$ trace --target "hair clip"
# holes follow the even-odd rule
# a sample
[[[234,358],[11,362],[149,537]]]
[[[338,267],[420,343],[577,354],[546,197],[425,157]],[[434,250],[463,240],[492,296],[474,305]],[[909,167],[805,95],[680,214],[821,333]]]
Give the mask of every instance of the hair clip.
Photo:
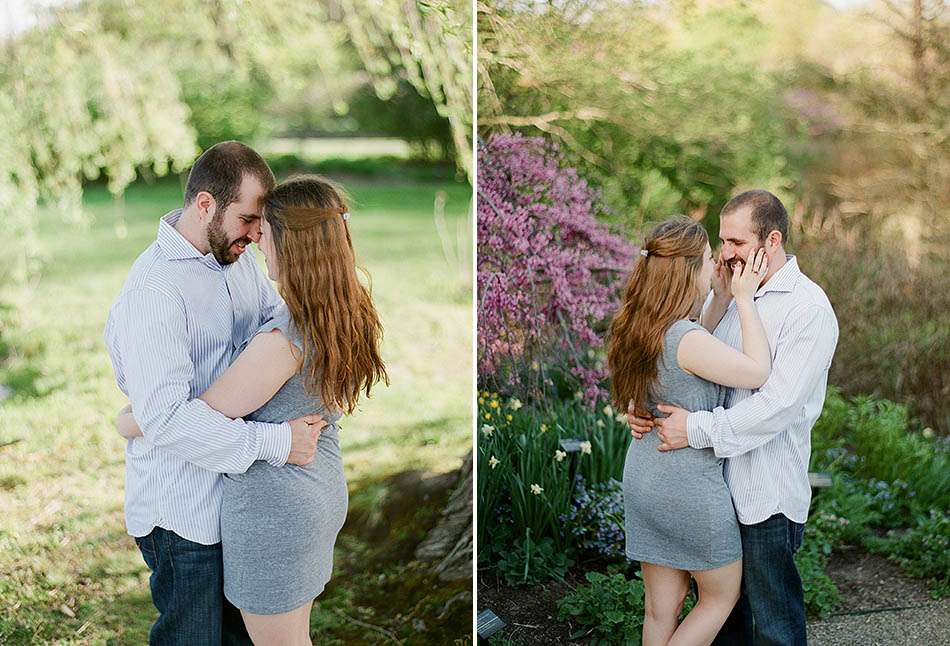
[[[342,219],[345,221],[349,219],[349,212],[345,211],[342,214]]]
[[[640,255],[645,257],[649,256],[649,251],[645,249],[641,249],[640,251]]]

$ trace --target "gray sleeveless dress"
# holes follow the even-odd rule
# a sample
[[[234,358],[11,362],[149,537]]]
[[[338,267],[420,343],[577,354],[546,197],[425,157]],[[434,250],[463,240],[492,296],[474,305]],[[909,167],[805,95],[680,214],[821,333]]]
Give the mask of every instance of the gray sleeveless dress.
[[[692,571],[713,569],[736,561],[742,556],[739,528],[731,496],[723,476],[722,460],[716,457],[712,449],[685,448],[668,452],[658,452],[659,438],[655,430],[632,442],[626,456],[623,479],[626,555],[633,560]],[[672,324],[665,334],[662,353],[658,362],[658,385],[650,408],[653,415],[662,416],[652,404],[667,403],[692,411],[710,411],[724,403],[725,388],[682,371],[676,359],[678,346],[683,336],[691,330],[703,328],[698,324],[685,319]]]
[[[348,498],[336,423],[340,417],[339,412],[328,413],[319,396],[306,392],[302,372],[289,379],[270,400],[246,419],[268,422],[284,422],[307,414],[320,413],[328,423],[318,440],[315,458],[309,465],[274,467],[263,461],[256,461],[244,474],[226,474],[224,478],[221,524],[224,573],[224,595],[238,608],[256,614],[277,614],[295,609],[317,598],[331,577],[334,543],[346,517]],[[257,332],[279,329],[300,348],[301,340],[285,306]]]

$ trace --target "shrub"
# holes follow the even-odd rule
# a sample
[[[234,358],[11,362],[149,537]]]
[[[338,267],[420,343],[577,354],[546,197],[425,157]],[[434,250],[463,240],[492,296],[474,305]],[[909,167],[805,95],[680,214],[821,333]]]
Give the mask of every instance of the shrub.
[[[577,474],[570,511],[563,517],[563,521],[578,547],[610,560],[619,561],[625,559],[625,545],[624,512],[622,482],[613,479],[587,486],[582,475]]]
[[[604,341],[594,328],[614,311],[621,280],[630,267],[635,248],[596,219],[603,210],[598,194],[573,168],[563,167],[558,147],[539,138],[498,135],[479,145],[477,242],[478,330],[478,374],[482,384],[526,398],[538,398],[554,384],[550,372],[559,370],[581,391],[586,402],[593,404],[601,394],[600,382],[606,376],[605,363],[595,352]]]
[[[836,608],[840,601],[840,595],[836,586],[827,574],[825,570],[827,563],[827,556],[823,555],[818,551],[806,550],[804,548],[796,555],[795,559],[802,581],[806,611],[810,616],[825,617]]]
[[[829,554],[844,543],[855,544],[894,560],[910,575],[930,579],[934,595],[943,596],[950,592],[946,574],[950,569],[950,523],[944,511],[950,502],[950,463],[945,442],[912,430],[906,408],[892,402],[862,397],[847,400],[831,387],[821,416],[813,431],[812,468],[831,471],[834,475],[834,486],[820,492],[814,500],[799,561],[803,579],[806,583],[806,602],[812,612],[825,612],[834,596],[823,570]],[[880,537],[881,530],[891,530]]]
[[[913,415],[922,419],[926,425],[950,434],[950,327],[946,323],[946,313],[950,307],[950,290],[945,289],[950,257],[947,253],[909,253],[900,235],[878,231],[866,224],[849,231],[829,235],[825,226],[819,237],[806,235],[795,249],[804,272],[823,287],[835,309],[840,327],[840,337],[828,380],[850,395],[861,393],[907,403]],[[909,262],[909,255],[916,255],[917,263]]]
[[[837,390],[832,388],[828,393],[822,417],[818,420],[812,433],[813,443],[813,464],[826,468],[839,468],[857,478],[879,480],[904,490],[905,495],[916,499],[915,503],[922,509],[931,507],[950,508],[950,456],[945,445],[913,430],[906,407],[886,400],[877,400],[863,396],[843,400]]]
[[[588,628],[571,635],[574,640],[592,631],[594,638],[590,644],[639,644],[643,622],[644,602],[643,583],[638,574],[632,579],[627,579],[621,572],[612,575],[590,572],[585,576],[588,584],[579,586],[575,591],[558,602],[560,620],[570,619]]]
[[[874,551],[885,554],[900,565],[904,571],[912,576],[929,579],[932,593],[935,598],[950,596],[950,517],[946,512],[933,509],[928,515],[918,517],[914,526],[903,532],[891,531],[885,539],[868,541],[868,546]]]

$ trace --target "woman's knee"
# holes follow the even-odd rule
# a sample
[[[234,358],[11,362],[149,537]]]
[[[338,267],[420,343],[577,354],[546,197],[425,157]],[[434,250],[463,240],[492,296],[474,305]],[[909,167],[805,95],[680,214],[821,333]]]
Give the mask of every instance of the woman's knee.
[[[651,594],[648,590],[645,596],[645,613],[648,618],[658,621],[663,621],[676,620],[682,610],[689,590],[688,585],[679,590],[664,592],[673,592],[670,594]]]
[[[305,606],[289,612],[276,615],[257,615],[241,611],[249,634],[256,646],[307,646],[311,644],[309,633],[309,619],[311,603]]]

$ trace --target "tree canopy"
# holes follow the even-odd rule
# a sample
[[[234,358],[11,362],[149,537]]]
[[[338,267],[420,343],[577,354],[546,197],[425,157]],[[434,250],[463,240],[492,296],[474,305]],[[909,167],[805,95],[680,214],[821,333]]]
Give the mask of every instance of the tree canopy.
[[[53,205],[68,219],[79,219],[83,182],[103,179],[116,197],[140,174],[159,176],[185,169],[201,149],[226,138],[253,142],[280,129],[347,114],[353,102],[365,108],[366,94],[360,88],[368,83],[380,101],[400,97],[400,105],[377,105],[381,110],[402,110],[408,139],[447,138],[452,146],[443,148],[471,176],[471,12],[462,0],[377,1],[373,0],[250,2],[234,0],[88,0],[44,10],[35,28],[10,36],[0,46],[0,209],[19,244],[2,273],[19,281],[32,271],[32,228],[38,203]],[[396,128],[391,119],[374,119],[372,108],[355,112],[381,130]]]

